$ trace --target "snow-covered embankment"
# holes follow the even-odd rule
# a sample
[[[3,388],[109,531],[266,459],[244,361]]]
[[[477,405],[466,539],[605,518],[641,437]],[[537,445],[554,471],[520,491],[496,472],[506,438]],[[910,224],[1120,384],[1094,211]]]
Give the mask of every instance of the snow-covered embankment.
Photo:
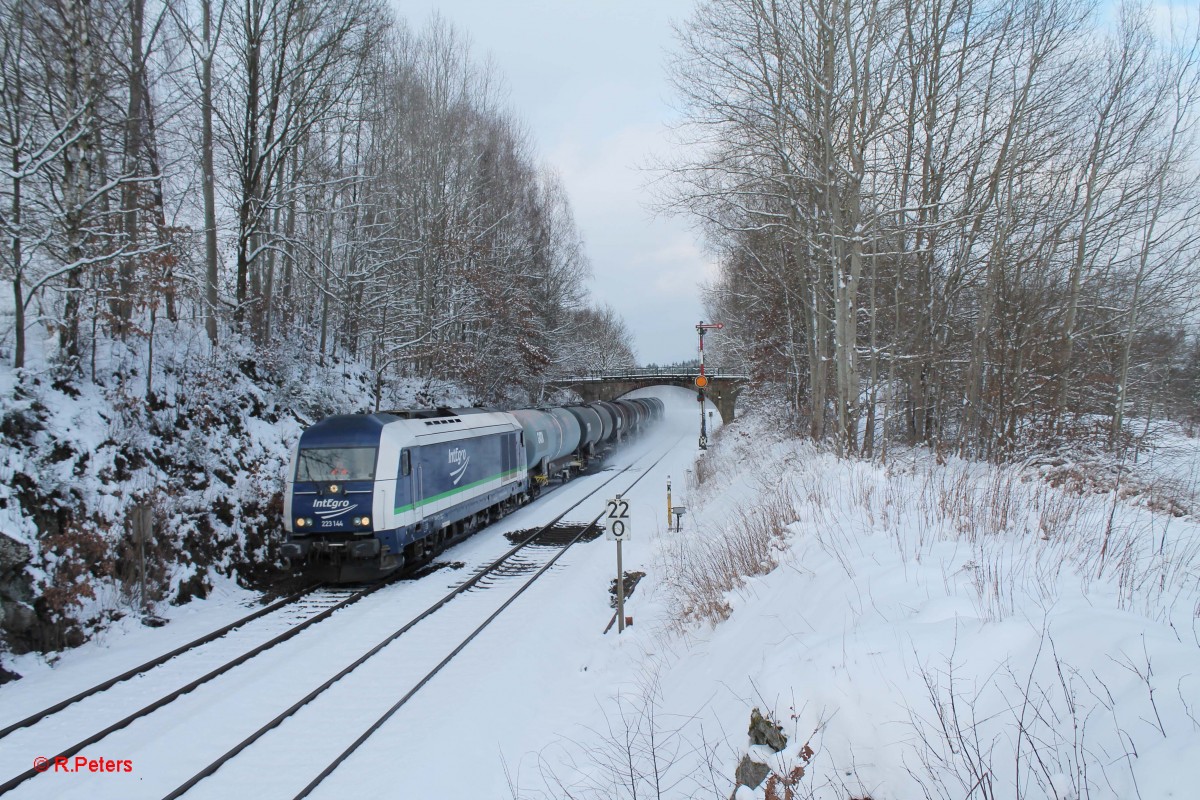
[[[651,604],[662,623],[656,632],[636,631],[647,654],[625,693],[560,756],[547,751],[542,780],[629,797],[633,788],[671,787],[661,797],[729,797],[744,756],[769,766],[774,777],[736,791],[737,798],[783,797],[790,782],[796,797],[861,798],[941,797],[1110,798],[1193,797],[1200,776],[1200,525],[1194,516],[1175,516],[1139,494],[1052,486],[1033,470],[935,458],[924,450],[890,454],[887,464],[845,460],[783,435],[762,418],[748,417],[727,428],[693,471],[682,532],[659,534],[657,581],[644,582],[641,619]],[[789,742],[778,754],[766,745],[748,747],[746,726],[754,706],[781,724]]]

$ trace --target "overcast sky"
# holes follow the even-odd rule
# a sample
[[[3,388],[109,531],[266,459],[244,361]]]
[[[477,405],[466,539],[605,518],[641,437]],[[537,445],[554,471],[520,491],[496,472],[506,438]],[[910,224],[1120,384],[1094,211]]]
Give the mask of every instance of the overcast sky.
[[[507,82],[513,114],[527,122],[543,162],[560,174],[571,200],[593,266],[592,295],[596,302],[612,304],[633,333],[638,361],[666,363],[695,356],[695,325],[703,316],[697,284],[713,275],[714,266],[702,251],[699,238],[680,217],[655,217],[647,207],[649,174],[643,168],[655,153],[667,152],[666,126],[673,118],[671,90],[664,70],[667,54],[674,45],[670,22],[689,16],[695,0],[392,0],[412,28],[420,28],[435,11],[472,39],[477,62],[490,55]]]

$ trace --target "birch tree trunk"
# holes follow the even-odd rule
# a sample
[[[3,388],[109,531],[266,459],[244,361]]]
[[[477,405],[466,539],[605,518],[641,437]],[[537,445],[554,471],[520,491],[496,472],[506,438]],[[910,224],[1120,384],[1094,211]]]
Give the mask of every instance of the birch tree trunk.
[[[218,343],[219,266],[214,153],[214,112],[213,62],[215,58],[225,7],[223,0],[215,29],[212,18],[213,0],[201,0],[201,14],[202,18],[200,95],[201,125],[201,151],[200,156],[203,199],[205,256],[203,312],[206,332],[210,342],[215,347]]]

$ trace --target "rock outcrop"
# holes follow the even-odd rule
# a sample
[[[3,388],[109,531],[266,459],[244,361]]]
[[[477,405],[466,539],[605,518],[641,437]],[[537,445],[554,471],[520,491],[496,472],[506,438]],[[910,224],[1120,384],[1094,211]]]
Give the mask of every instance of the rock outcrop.
[[[24,653],[32,649],[36,640],[37,617],[32,605],[35,598],[32,584],[24,569],[34,555],[28,545],[0,532],[0,631],[13,652]],[[0,674],[0,682],[5,681],[4,677]]]

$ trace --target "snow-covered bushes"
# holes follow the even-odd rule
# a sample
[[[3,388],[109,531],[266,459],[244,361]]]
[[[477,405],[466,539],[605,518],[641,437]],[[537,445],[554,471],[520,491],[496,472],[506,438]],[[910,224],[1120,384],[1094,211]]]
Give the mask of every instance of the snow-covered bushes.
[[[1106,601],[1166,621],[1179,599],[1196,594],[1200,577],[1200,538],[1191,517],[1182,517],[1179,502],[1166,502],[1161,491],[1122,491],[1120,483],[1103,493],[1094,483],[1053,485],[1036,469],[934,457],[922,450],[907,451],[885,464],[840,459],[810,443],[774,435],[765,427],[748,421],[721,432],[709,453],[698,460],[695,474],[717,473],[716,485],[695,494],[698,511],[718,491],[724,496],[717,524],[705,526],[689,551],[666,550],[680,595],[677,605],[681,621],[708,616],[688,609],[725,607],[719,595],[741,584],[738,577],[762,574],[761,542],[770,537],[767,531],[794,523],[793,530],[805,542],[796,555],[815,545],[827,553],[853,579],[853,561],[863,554],[867,537],[884,535],[903,559],[918,563],[933,556],[941,544],[954,543],[956,553],[971,553],[962,566],[984,619],[1003,619],[1023,598],[1038,597],[1048,602],[1066,592],[1089,592],[1094,582]],[[703,603],[692,602],[689,592],[710,595]],[[715,586],[716,595],[698,587]]]
[[[708,537],[667,552],[665,580],[671,589],[675,618],[684,624],[702,620],[715,624],[728,618],[731,610],[725,595],[742,585],[744,578],[768,573],[776,567],[778,551],[785,547],[786,528],[796,519],[796,501],[789,485],[784,485],[773,491],[763,491],[760,504],[734,509],[718,537]]]
[[[1063,480],[1068,463],[1000,466],[893,448],[886,463],[846,459],[778,432],[769,420],[753,414],[724,429],[704,456],[704,481],[690,483],[684,531],[660,540],[665,626],[682,657],[663,671],[664,711],[692,715],[728,741],[754,698],[793,698],[795,729],[812,732],[815,754],[795,797],[877,797],[1107,798],[1183,796],[1200,780],[1200,682],[1194,670],[1200,643],[1200,522],[1190,513],[1195,497],[1172,495],[1149,454],[1107,470],[1088,469],[1089,480]],[[769,553],[776,568],[767,572],[752,547],[735,575],[736,556],[723,551],[756,514],[790,523]],[[721,773],[731,777],[744,751],[734,743],[719,755]],[[738,799],[763,798],[764,789],[740,788]],[[1186,476],[1193,469],[1179,453],[1172,464]]]

